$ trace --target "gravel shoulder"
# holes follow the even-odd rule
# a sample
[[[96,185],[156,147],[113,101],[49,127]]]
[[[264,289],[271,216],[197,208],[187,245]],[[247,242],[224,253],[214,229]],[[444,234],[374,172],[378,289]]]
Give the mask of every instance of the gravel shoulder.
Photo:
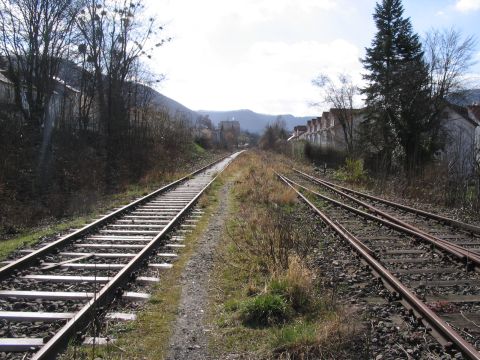
[[[210,330],[207,324],[206,314],[208,305],[208,293],[210,277],[214,262],[214,255],[217,244],[222,235],[227,215],[229,185],[228,183],[220,189],[218,196],[219,206],[213,214],[207,228],[200,237],[195,254],[189,260],[183,272],[180,283],[182,289],[177,318],[174,325],[173,334],[170,340],[170,347],[166,359],[174,360],[179,359],[209,359],[208,348],[208,338],[207,334]]]

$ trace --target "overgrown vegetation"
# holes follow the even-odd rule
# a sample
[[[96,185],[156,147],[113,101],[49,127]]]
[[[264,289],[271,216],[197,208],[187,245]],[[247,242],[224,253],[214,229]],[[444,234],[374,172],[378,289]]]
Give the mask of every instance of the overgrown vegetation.
[[[49,1],[0,0],[2,11],[0,17],[0,68],[2,79],[0,90],[0,238],[13,236],[27,227],[55,219],[86,213],[104,196],[124,191],[132,184],[167,178],[181,165],[198,162],[204,150],[193,144],[193,119],[185,114],[160,107],[154,91],[147,86],[159,81],[163,76],[151,74],[142,61],[150,57],[154,48],[162,46],[171,39],[164,36],[154,17],[146,17],[143,0],[88,1],[74,0]]]
[[[267,150],[271,150],[276,151],[281,153],[285,153],[288,149],[287,142],[289,135],[286,129],[286,124],[279,115],[274,123],[267,125],[264,132],[260,138],[258,144],[261,149]]]
[[[68,217],[85,215],[89,213],[104,200],[114,197],[113,193],[122,193],[136,189],[140,192],[171,180],[198,167],[198,164],[213,160],[216,154],[206,153],[188,141],[182,142],[180,137],[169,131],[161,132],[173,139],[177,139],[177,144],[173,147],[160,143],[146,147],[152,151],[135,156],[135,148],[131,148],[133,154],[125,157],[119,162],[115,177],[115,187],[109,189],[105,165],[107,161],[102,150],[101,138],[90,135],[85,137],[61,131],[55,132],[52,141],[53,152],[50,160],[51,166],[48,175],[48,185],[40,193],[36,189],[36,179],[32,172],[36,162],[36,155],[33,147],[23,153],[15,149],[22,141],[21,130],[17,132],[0,132],[0,151],[3,155],[3,160],[0,166],[0,238],[7,238],[17,235],[26,229]]]
[[[463,134],[445,123],[447,106],[468,117],[465,110],[449,103],[460,95],[468,83],[467,71],[473,63],[475,40],[472,36],[464,36],[457,30],[430,30],[422,44],[419,37],[414,31],[409,18],[405,17],[401,0],[384,0],[375,7],[374,19],[377,31],[363,61],[366,72],[367,85],[362,91],[366,95],[367,117],[359,128],[359,137],[367,167],[375,174],[381,174],[384,179],[390,174],[400,174],[405,179],[395,179],[397,183],[405,183],[401,187],[403,194],[420,195],[422,187],[435,189],[441,204],[476,209],[480,206],[480,178],[474,145],[473,134]],[[446,159],[435,159],[440,151],[446,151]]]
[[[364,182],[367,178],[366,173],[363,167],[363,159],[346,159],[345,165],[339,168],[334,174],[335,178],[339,180],[346,181],[352,183],[359,183]]]
[[[185,161],[181,168],[150,172],[143,177],[135,184],[125,183],[121,190],[115,194],[90,193],[88,197],[81,199],[83,193],[71,194],[72,198],[63,198],[61,193],[56,195],[57,202],[48,209],[44,209],[42,203],[18,203],[13,206],[7,201],[0,205],[4,209],[8,208],[8,212],[1,214],[5,216],[15,214],[15,219],[6,218],[11,222],[4,221],[4,232],[0,234],[4,238],[0,242],[0,260],[19,247],[32,244],[44,237],[54,236],[62,232],[68,231],[73,228],[79,228],[99,216],[109,211],[113,208],[125,205],[137,198],[145,195],[161,186],[177,179],[197,168],[210,162],[218,155],[210,153],[196,155]],[[66,210],[61,208],[62,204],[67,204]],[[32,213],[36,208],[40,213]]]
[[[213,356],[221,358],[227,354],[247,354],[252,358],[265,358],[300,359],[313,357],[328,358],[342,358],[341,353],[355,333],[354,327],[343,315],[343,310],[319,290],[317,275],[310,267],[309,256],[319,243],[318,234],[312,229],[305,228],[298,217],[301,212],[295,193],[287,188],[276,176],[273,167],[282,168],[278,161],[278,155],[248,152],[232,165],[224,176],[234,177],[235,181],[232,193],[231,213],[223,242],[220,246],[215,272],[215,281],[212,300],[211,319],[217,324],[211,340]]]
[[[328,147],[329,148],[323,148],[317,145],[311,144],[310,142],[306,142],[303,149],[304,157],[319,166],[324,166],[337,168],[343,164],[346,158],[345,152]]]

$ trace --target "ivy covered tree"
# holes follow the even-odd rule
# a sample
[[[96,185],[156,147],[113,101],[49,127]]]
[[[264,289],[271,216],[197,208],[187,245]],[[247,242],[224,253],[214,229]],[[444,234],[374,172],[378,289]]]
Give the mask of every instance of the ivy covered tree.
[[[392,163],[392,159],[396,154],[402,161],[404,169],[409,178],[415,173],[418,165],[428,159],[436,149],[431,146],[430,125],[428,120],[429,108],[429,89],[428,68],[424,60],[424,55],[418,35],[414,32],[409,18],[405,18],[401,0],[382,0],[381,4],[377,3],[373,17],[376,25],[377,31],[370,48],[366,48],[366,57],[362,60],[367,73],[363,76],[368,85],[362,90],[366,97],[366,103],[368,110],[368,116],[363,131],[367,138],[372,139],[373,144],[376,149],[380,167],[384,170],[390,170]]]

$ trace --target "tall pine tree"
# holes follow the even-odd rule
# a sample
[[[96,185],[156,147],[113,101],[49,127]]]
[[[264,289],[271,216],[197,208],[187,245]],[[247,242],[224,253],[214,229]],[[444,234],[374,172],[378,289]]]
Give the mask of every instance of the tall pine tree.
[[[419,164],[426,160],[428,153],[428,78],[428,69],[424,61],[423,51],[418,35],[413,32],[412,26],[409,18],[404,18],[401,0],[384,0],[380,3],[376,3],[374,16],[377,32],[372,42],[371,47],[366,49],[366,56],[363,63],[367,73],[363,76],[368,85],[362,90],[366,97],[366,105],[369,110],[366,125],[367,134],[376,148],[384,170],[389,170],[392,164],[392,158],[397,149],[406,172],[411,178]]]

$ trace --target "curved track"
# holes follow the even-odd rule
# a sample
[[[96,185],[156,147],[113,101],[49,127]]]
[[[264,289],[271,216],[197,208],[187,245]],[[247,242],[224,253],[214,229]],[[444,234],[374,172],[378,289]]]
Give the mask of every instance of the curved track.
[[[52,359],[65,348],[70,340],[78,336],[90,324],[102,316],[120,321],[134,318],[134,314],[106,311],[113,302],[122,302],[122,309],[136,308],[133,304],[148,299],[149,295],[141,290],[147,285],[158,282],[158,272],[171,267],[170,260],[176,257],[175,250],[184,246],[181,242],[185,233],[193,226],[201,211],[192,209],[200,196],[209,186],[217,175],[240,153],[236,153],[207,166],[99,219],[88,225],[49,244],[42,244],[37,250],[23,250],[24,256],[4,262],[5,266],[0,269],[0,323],[2,327],[0,342],[0,352],[4,353],[2,358],[13,359]],[[95,338],[86,340],[100,343],[104,340]]]
[[[281,179],[294,189],[297,193],[324,221],[356,250],[393,293],[393,298],[398,297],[404,305],[413,311],[431,330],[433,335],[446,347],[455,346],[469,359],[480,359],[480,329],[478,325],[480,305],[480,274],[473,270],[478,264],[478,254],[456,243],[451,243],[444,234],[452,238],[452,233],[459,232],[473,242],[478,236],[462,229],[453,230],[451,224],[445,225],[432,218],[423,217],[424,220],[412,224],[392,214],[379,209],[317,179],[297,171],[291,178],[280,175]],[[429,220],[435,224],[436,233],[429,233]],[[427,223],[420,228],[422,222]]]

